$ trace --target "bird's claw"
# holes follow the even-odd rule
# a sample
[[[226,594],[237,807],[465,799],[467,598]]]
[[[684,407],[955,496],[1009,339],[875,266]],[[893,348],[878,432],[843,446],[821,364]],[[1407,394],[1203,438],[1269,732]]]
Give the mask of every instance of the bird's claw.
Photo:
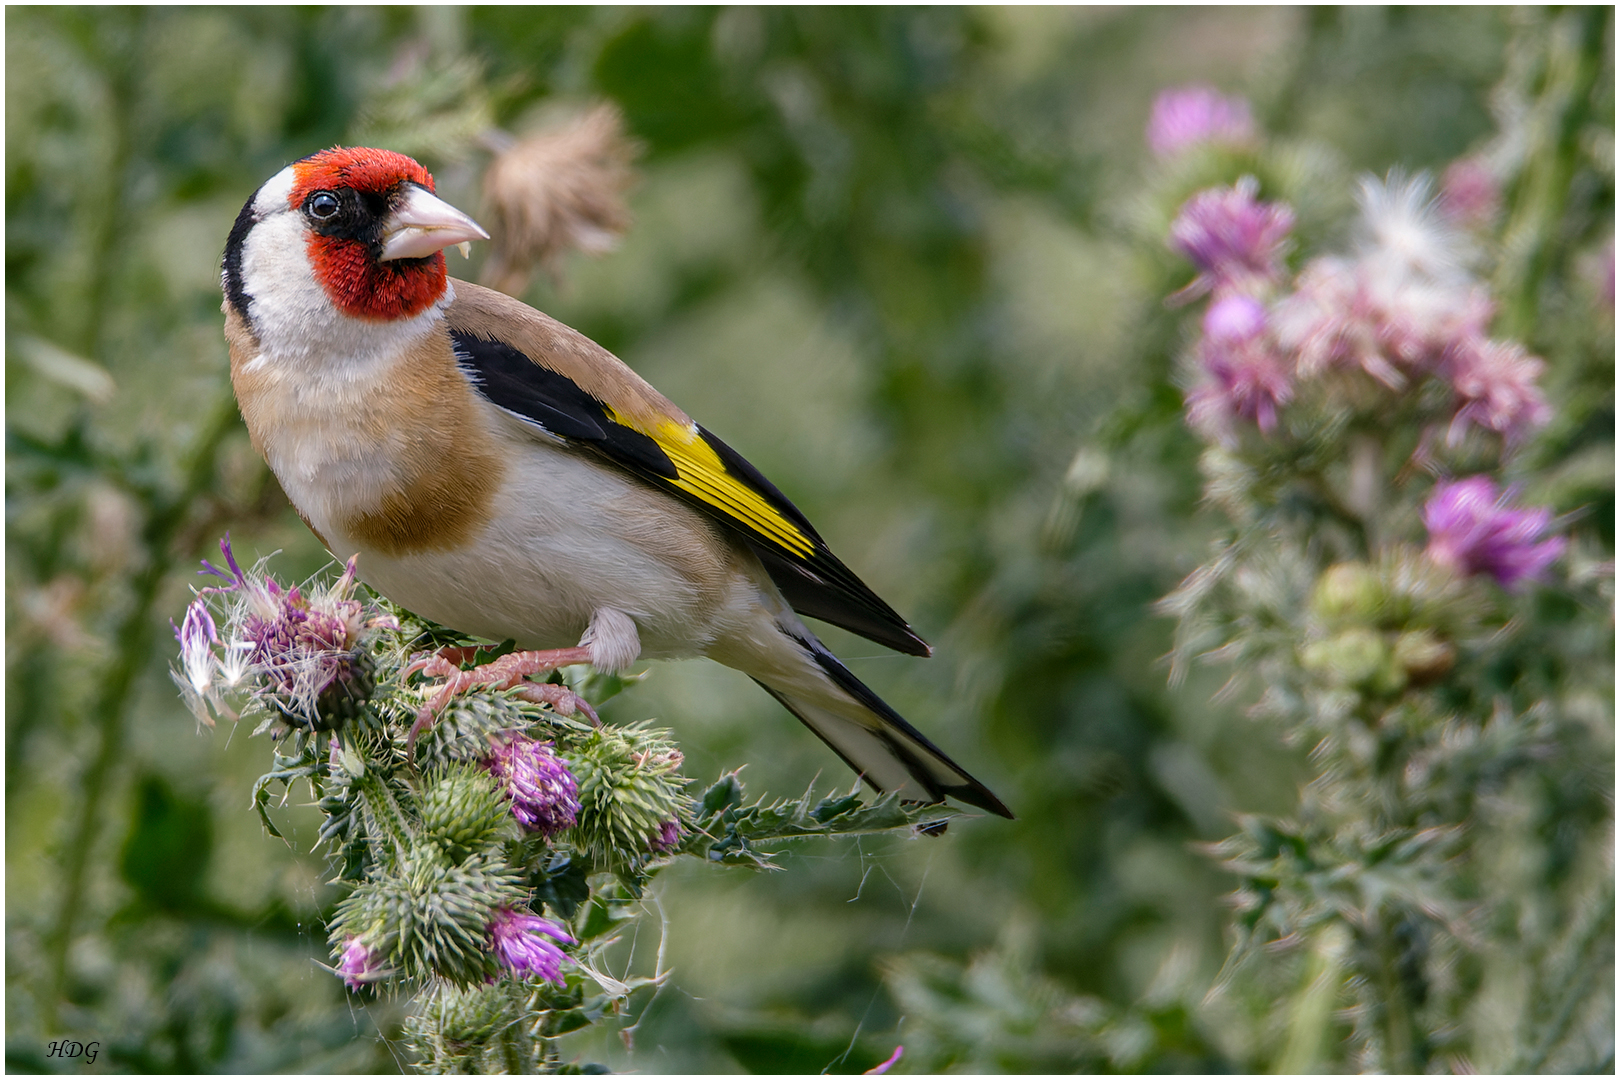
[[[444,646],[433,652],[421,654],[402,670],[401,679],[420,671],[427,671],[431,676],[441,677],[459,672],[462,665],[473,661],[480,650],[480,646]]]
[[[528,682],[528,676],[551,672],[570,664],[590,662],[590,648],[579,646],[564,649],[510,653],[471,670],[462,670],[460,664],[469,661],[476,652],[475,648],[449,647],[415,658],[402,672],[402,678],[418,673],[446,680],[419,712],[407,737],[407,746],[413,756],[415,741],[421,731],[432,724],[451,698],[476,687],[486,687],[496,690],[519,688],[518,696],[527,701],[548,704],[565,717],[582,710],[595,725],[600,722],[593,708],[569,688],[555,684]]]
[[[590,704],[568,687],[552,683],[522,683],[516,694],[523,700],[550,705],[557,713],[570,718],[577,712],[582,712],[596,726],[600,726],[601,721]]]

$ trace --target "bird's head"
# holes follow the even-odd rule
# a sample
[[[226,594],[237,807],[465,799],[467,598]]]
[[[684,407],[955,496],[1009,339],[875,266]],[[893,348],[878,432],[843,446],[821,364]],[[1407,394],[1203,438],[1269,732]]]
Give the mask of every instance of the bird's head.
[[[224,257],[223,283],[228,301],[251,326],[287,318],[318,319],[320,299],[347,318],[372,323],[413,319],[446,297],[447,278],[443,248],[489,237],[474,220],[434,195],[434,178],[418,163],[405,155],[382,149],[336,147],[297,161],[268,180],[245,205],[230,235]]]

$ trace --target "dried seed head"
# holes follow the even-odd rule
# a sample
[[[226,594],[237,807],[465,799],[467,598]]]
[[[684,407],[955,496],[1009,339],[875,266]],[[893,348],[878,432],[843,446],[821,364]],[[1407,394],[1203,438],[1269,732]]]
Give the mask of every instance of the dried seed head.
[[[564,125],[548,128],[518,141],[499,152],[484,175],[485,220],[492,234],[493,250],[482,276],[485,284],[515,296],[526,290],[532,269],[537,263],[555,278],[563,255],[573,249],[597,256],[611,250],[631,222],[624,195],[632,177],[630,163],[638,148],[624,135],[622,116],[615,106],[603,103]]]

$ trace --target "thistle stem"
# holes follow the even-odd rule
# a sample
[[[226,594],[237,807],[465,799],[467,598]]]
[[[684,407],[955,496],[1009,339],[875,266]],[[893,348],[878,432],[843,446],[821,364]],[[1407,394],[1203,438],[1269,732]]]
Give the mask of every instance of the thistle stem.
[[[1580,137],[1591,110],[1592,93],[1602,62],[1606,24],[1612,17],[1612,7],[1594,7],[1581,10],[1567,10],[1552,17],[1544,69],[1544,88],[1533,109],[1535,139],[1525,155],[1525,169],[1513,211],[1501,243],[1505,254],[1498,274],[1497,289],[1504,302],[1497,329],[1505,336],[1527,339],[1534,330],[1542,285],[1559,244],[1558,226],[1570,197],[1570,184],[1581,152]]]
[[[1384,1041],[1384,1059],[1380,1064],[1382,1071],[1397,1074],[1422,1073],[1427,1059],[1425,1035],[1419,1027],[1416,1007],[1407,978],[1402,970],[1401,945],[1390,928],[1380,926],[1373,932],[1375,936],[1371,951],[1374,961],[1373,979],[1379,988],[1378,1007]]]

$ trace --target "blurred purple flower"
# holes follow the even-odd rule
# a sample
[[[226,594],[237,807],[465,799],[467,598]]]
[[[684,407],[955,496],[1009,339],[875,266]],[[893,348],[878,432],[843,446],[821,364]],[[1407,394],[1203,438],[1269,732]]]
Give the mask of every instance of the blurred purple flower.
[[[1452,220],[1466,227],[1483,227],[1494,221],[1502,208],[1502,194],[1499,182],[1484,160],[1478,157],[1467,157],[1452,162],[1445,171],[1441,181],[1440,210]]]
[[[1214,188],[1197,193],[1185,203],[1170,229],[1170,245],[1190,260],[1199,270],[1199,276],[1173,299],[1190,299],[1210,292],[1246,291],[1269,284],[1279,276],[1285,241],[1295,219],[1287,204],[1258,202],[1259,183],[1252,177],[1243,177],[1233,188]]]
[[[1358,261],[1380,281],[1399,282],[1401,287],[1421,281],[1432,284],[1459,284],[1466,280],[1465,266],[1471,257],[1472,241],[1445,215],[1440,201],[1433,197],[1431,178],[1424,172],[1409,176],[1393,169],[1384,180],[1370,175],[1360,178],[1357,194],[1360,214],[1356,229]]]
[[[1403,389],[1413,377],[1439,373],[1450,352],[1461,343],[1482,338],[1493,310],[1487,291],[1466,273],[1467,240],[1436,213],[1427,176],[1406,178],[1394,173],[1386,180],[1365,177],[1358,196],[1362,209],[1356,258],[1323,257],[1310,261],[1299,276],[1295,291],[1273,309],[1274,335],[1280,347],[1296,356],[1300,376],[1308,378],[1330,367],[1358,368],[1392,389]]]
[[[1551,521],[1551,511],[1545,508],[1511,509],[1509,493],[1498,494],[1494,481],[1483,475],[1463,480],[1438,483],[1424,506],[1424,523],[1430,535],[1428,554],[1436,563],[1464,574],[1490,573],[1502,586],[1512,588],[1525,579],[1536,577],[1563,553],[1568,541],[1560,536],[1541,540]]]
[[[381,960],[357,937],[350,937],[347,942],[338,964],[336,970],[350,989],[357,990],[377,978]]]
[[[678,820],[670,820],[662,823],[657,833],[652,834],[649,838],[649,850],[654,854],[662,854],[674,849],[684,833]]]
[[[1232,292],[1213,301],[1203,318],[1204,339],[1198,343],[1197,358],[1205,378],[1187,394],[1188,421],[1196,430],[1229,445],[1234,439],[1233,423],[1240,420],[1252,422],[1267,435],[1276,427],[1279,407],[1293,397],[1287,362],[1277,354],[1266,336],[1268,316],[1265,306],[1253,297]]]
[[[1220,298],[1211,303],[1204,316],[1202,324],[1206,337],[1221,342],[1240,342],[1252,339],[1264,330],[1266,319],[1266,308],[1261,302],[1250,296],[1239,294],[1231,294]]]
[[[1261,337],[1257,335],[1246,340],[1226,341],[1207,337],[1199,346],[1199,362],[1207,378],[1189,392],[1187,398],[1188,421],[1196,429],[1224,443],[1233,442],[1233,423],[1240,420],[1254,423],[1262,433],[1269,434],[1276,427],[1279,408],[1293,398],[1293,389],[1287,366]]]
[[[511,803],[512,813],[524,827],[548,838],[574,825],[580,806],[577,781],[567,768],[567,763],[555,755],[551,745],[518,734],[510,740],[496,745],[482,764],[501,784]]]
[[[1528,354],[1520,344],[1471,337],[1454,346],[1447,354],[1446,373],[1461,403],[1449,430],[1448,441],[1454,444],[1460,440],[1467,426],[1473,424],[1500,434],[1509,445],[1519,443],[1532,429],[1545,425],[1552,411],[1536,383],[1545,367],[1541,360]]]
[[[1257,134],[1249,102],[1240,96],[1224,97],[1209,85],[1197,84],[1161,91],[1155,99],[1146,132],[1146,140],[1153,153],[1162,158],[1173,156],[1193,146],[1205,143],[1239,146],[1254,142]]]
[[[1274,321],[1278,344],[1297,355],[1301,375],[1310,376],[1331,367],[1357,367],[1394,390],[1406,386],[1408,375],[1437,369],[1455,343],[1481,336],[1493,309],[1485,290],[1465,282],[1440,283],[1415,275],[1390,272],[1375,261],[1352,262],[1326,256],[1312,261],[1301,274],[1295,292],[1276,306]]]
[[[576,941],[563,928],[545,919],[527,913],[504,908],[497,911],[490,924],[493,948],[500,962],[513,974],[520,977],[531,974],[562,986],[561,966],[567,959],[566,954],[546,937],[570,944]]]

